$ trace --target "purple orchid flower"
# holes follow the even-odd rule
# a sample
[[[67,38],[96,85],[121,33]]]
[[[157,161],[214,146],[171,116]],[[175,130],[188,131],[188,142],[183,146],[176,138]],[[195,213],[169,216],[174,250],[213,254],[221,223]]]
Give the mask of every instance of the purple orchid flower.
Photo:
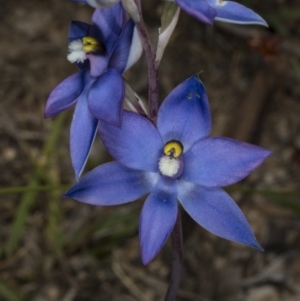
[[[265,20],[252,10],[238,3],[232,1],[216,0],[164,0],[167,1],[176,2],[180,8],[200,21],[204,23],[213,24],[214,20],[231,23],[248,25],[255,24],[264,26],[268,26]],[[100,8],[109,7],[121,0],[71,0],[74,2],[84,2],[90,4],[91,6]]]
[[[120,1],[121,0],[70,0],[73,2],[80,2],[87,3],[92,6],[96,8],[106,8],[110,7]]]
[[[143,51],[133,20],[126,21],[125,11],[120,3],[108,9],[96,9],[92,19],[92,25],[77,21],[70,23],[69,36],[69,49],[68,60],[74,63],[79,67],[80,71],[72,75],[59,84],[51,93],[47,101],[45,112],[45,117],[51,117],[67,109],[76,103],[76,106],[70,130],[70,151],[72,164],[77,178],[79,178],[88,157],[100,120],[116,126],[121,126],[122,108],[125,87],[122,74],[137,61]]]
[[[268,26],[264,19],[263,20],[260,16],[250,9],[238,3],[232,1],[214,0],[167,0],[170,1],[175,1],[180,8],[200,21],[205,23],[212,24],[214,20],[231,23],[242,24],[256,24],[266,26]]]
[[[150,262],[164,245],[174,226],[178,212],[178,206],[177,199],[194,220],[210,232],[223,238],[261,249],[245,217],[236,204],[226,192],[218,187],[230,185],[241,180],[262,163],[271,152],[260,147],[227,138],[210,138],[211,120],[210,111],[206,93],[202,84],[197,76],[193,76],[176,87],[166,99],[161,106],[158,113],[157,128],[147,119],[135,113],[124,111],[122,129],[103,123],[99,129],[100,135],[108,151],[117,161],[104,164],[96,168],[87,174],[64,195],[82,202],[95,205],[117,205],[131,202],[149,193],[141,212],[139,229],[142,260],[145,265]]]
[[[213,24],[214,20],[230,23],[241,24],[247,25],[254,24],[265,26],[268,26],[265,20],[252,10],[238,3],[232,1],[216,0],[164,0],[167,1],[176,2],[180,8],[200,21],[204,23]],[[91,6],[100,8],[109,7],[114,4],[121,0],[71,0],[74,2],[84,2],[90,4]]]

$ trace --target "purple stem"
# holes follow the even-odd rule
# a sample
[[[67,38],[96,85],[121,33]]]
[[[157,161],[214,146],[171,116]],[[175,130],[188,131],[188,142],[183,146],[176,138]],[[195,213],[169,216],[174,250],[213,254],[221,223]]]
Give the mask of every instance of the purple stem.
[[[159,94],[158,69],[159,65],[155,61],[155,55],[149,36],[147,29],[142,16],[141,1],[139,0],[135,0],[136,5],[137,5],[140,17],[140,22],[135,22],[140,35],[147,60],[148,66],[148,76],[149,88],[148,92],[149,110],[149,118],[155,125],[159,104]],[[172,271],[170,283],[165,299],[165,301],[174,301],[176,297],[177,291],[179,287],[180,282],[182,273],[183,253],[182,230],[181,218],[179,209],[176,222],[174,228],[172,232],[172,246],[173,254]]]
[[[140,35],[147,60],[148,68],[148,77],[149,87],[148,92],[149,114],[149,118],[155,125],[156,121],[159,103],[159,95],[158,72],[158,66],[155,62],[155,55],[149,36],[146,26],[143,19],[142,14],[141,4],[140,0],[135,0],[137,5],[140,16],[140,22],[135,22]]]
[[[179,286],[182,274],[183,252],[182,228],[182,227],[180,211],[181,210],[178,210],[178,214],[176,222],[174,228],[172,232],[172,248],[173,252],[172,271],[171,278],[168,290],[165,299],[165,301],[175,301],[176,296]]]

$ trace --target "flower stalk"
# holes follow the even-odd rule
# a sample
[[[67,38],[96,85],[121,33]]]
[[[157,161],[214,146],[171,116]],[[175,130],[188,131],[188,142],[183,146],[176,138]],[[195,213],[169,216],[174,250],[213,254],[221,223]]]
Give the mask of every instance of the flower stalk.
[[[166,294],[165,301],[174,301],[180,284],[182,274],[183,254],[183,248],[182,229],[182,225],[180,211],[179,209],[177,218],[176,223],[173,230],[171,235],[172,239],[172,249],[173,253],[172,268],[171,278],[168,290]]]
[[[138,10],[140,15],[140,21],[135,23],[139,32],[142,42],[145,54],[147,59],[148,69],[148,82],[149,86],[148,93],[149,118],[155,125],[159,106],[159,75],[158,70],[159,66],[159,62],[156,62],[156,56],[154,52],[146,26],[143,19],[142,14],[141,4],[140,0],[135,0],[137,5]],[[182,226],[181,222],[180,211],[179,210],[175,226],[171,234],[172,240],[172,244],[173,256],[171,278],[168,290],[166,294],[165,301],[174,301],[179,287],[182,274],[183,253],[182,230]]]
[[[149,85],[148,94],[149,116],[150,121],[155,124],[156,122],[157,115],[159,104],[159,89],[158,76],[159,78],[158,71],[158,64],[155,63],[156,59],[147,29],[142,16],[141,0],[135,0],[140,16],[140,21],[135,23],[137,28],[139,32],[142,43],[146,57],[148,66],[148,81]]]

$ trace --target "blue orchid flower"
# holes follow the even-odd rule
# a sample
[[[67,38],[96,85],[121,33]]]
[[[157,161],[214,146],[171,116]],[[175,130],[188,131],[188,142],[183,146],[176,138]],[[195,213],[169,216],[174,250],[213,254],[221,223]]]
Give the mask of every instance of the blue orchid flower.
[[[167,1],[176,2],[180,8],[200,21],[204,23],[213,24],[214,20],[231,23],[248,25],[255,24],[264,26],[268,26],[265,20],[252,10],[238,3],[232,1],[216,0],[164,0]],[[94,7],[99,7],[101,8],[108,7],[116,3],[121,0],[71,0],[74,2],[84,2],[89,4]]]
[[[271,152],[260,147],[227,138],[210,138],[211,120],[210,111],[206,93],[202,84],[197,76],[193,76],[182,83],[173,90],[160,107],[156,127],[147,119],[135,113],[127,111],[123,113],[122,129],[101,122],[99,133],[108,151],[117,161],[101,165],[87,174],[64,195],[82,202],[94,205],[117,205],[131,202],[149,193],[141,212],[139,230],[142,260],[144,264],[149,263],[164,245],[174,226],[178,211],[177,198],[182,206],[195,221],[210,232],[226,239],[261,249],[244,215],[229,195],[219,187],[230,185],[241,180],[262,163]]]
[[[80,2],[87,3],[96,8],[106,8],[110,7],[120,1],[121,0],[72,0],[70,1],[76,2]]]
[[[116,126],[121,126],[122,108],[125,87],[122,74],[137,61],[143,51],[133,20],[126,21],[125,11],[120,3],[108,9],[96,9],[92,18],[92,25],[77,21],[70,23],[69,36],[69,49],[68,60],[78,66],[80,71],[72,75],[59,84],[51,93],[47,101],[45,112],[45,117],[51,117],[67,109],[76,103],[76,107],[74,113],[70,131],[70,151],[72,164],[77,178],[79,177],[84,167],[98,128],[98,119]]]
[[[214,0],[167,0],[170,1],[175,1],[180,8],[200,21],[205,23],[212,24],[214,20],[231,23],[242,24],[256,24],[266,26],[268,26],[264,19],[263,19],[257,14],[252,10],[238,3],[232,1]]]

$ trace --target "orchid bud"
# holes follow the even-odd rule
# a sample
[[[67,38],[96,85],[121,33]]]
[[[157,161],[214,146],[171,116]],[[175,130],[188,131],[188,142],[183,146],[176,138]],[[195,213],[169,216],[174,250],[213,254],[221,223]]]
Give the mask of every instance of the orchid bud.
[[[163,55],[165,49],[174,30],[178,21],[179,16],[180,12],[180,8],[173,2],[169,1],[165,1],[163,6],[161,18],[161,27],[159,30],[159,37],[156,55],[156,63],[159,63]]]
[[[138,10],[137,6],[134,0],[122,0],[122,3],[124,8],[134,21],[135,23],[140,22],[140,14]]]

